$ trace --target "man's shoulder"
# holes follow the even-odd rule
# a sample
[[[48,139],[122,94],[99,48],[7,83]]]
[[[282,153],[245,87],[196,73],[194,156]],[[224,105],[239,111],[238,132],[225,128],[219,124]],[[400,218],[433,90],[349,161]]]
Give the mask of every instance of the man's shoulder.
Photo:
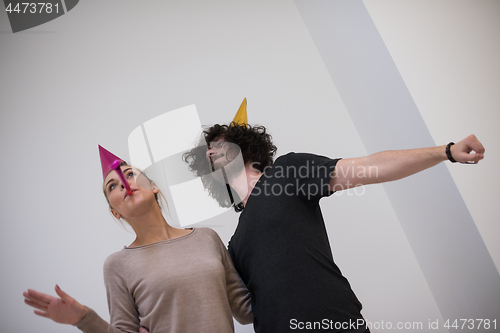
[[[299,157],[303,153],[289,152],[288,153],[280,156],[276,159],[273,165],[277,165],[286,164],[292,162]]]
[[[274,165],[282,165],[293,164],[297,163],[299,164],[303,163],[307,161],[318,160],[336,160],[323,155],[311,153],[295,152],[289,152],[288,154],[282,155],[276,159]]]

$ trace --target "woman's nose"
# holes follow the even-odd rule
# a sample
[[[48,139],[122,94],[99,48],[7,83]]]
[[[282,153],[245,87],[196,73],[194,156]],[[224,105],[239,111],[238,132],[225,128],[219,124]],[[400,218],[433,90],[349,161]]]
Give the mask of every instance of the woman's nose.
[[[130,187],[132,185],[132,181],[131,180],[135,177],[131,177],[131,178],[126,179],[126,181]],[[125,188],[124,184],[121,182],[120,181],[121,188]]]

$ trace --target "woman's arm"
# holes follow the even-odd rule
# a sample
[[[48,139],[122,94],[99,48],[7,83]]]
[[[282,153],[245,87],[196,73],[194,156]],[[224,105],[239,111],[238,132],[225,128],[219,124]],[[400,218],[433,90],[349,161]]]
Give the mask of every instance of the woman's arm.
[[[225,269],[226,279],[226,285],[227,295],[233,317],[241,324],[244,325],[253,323],[253,315],[251,305],[251,295],[245,284],[244,284],[239,275],[234,267],[232,260],[227,249],[220,238],[215,231],[213,231],[215,240],[219,248],[221,255],[221,259]]]
[[[247,288],[236,271],[230,257],[227,253],[227,263],[225,264],[226,272],[226,278],[227,294],[233,317],[241,324],[244,325],[253,323],[253,315],[251,305],[251,295]]]
[[[25,298],[25,303],[37,309],[33,312],[40,316],[51,319],[58,323],[74,325],[85,317],[88,312],[87,308],[78,302],[63,291],[56,284],[55,291],[60,298],[55,297],[30,289],[22,294]]]
[[[128,274],[126,262],[127,258],[123,256],[123,251],[119,251],[109,256],[105,261],[103,269],[104,281],[107,297],[111,325],[121,331],[135,333],[139,331],[141,325],[140,322],[138,308],[129,290],[128,286],[129,282],[127,278]]]
[[[56,292],[59,297],[54,297],[31,289],[23,293],[25,299],[25,303],[35,308],[35,314],[52,320],[58,323],[74,325],[84,333],[137,333],[140,329],[140,321],[137,309],[126,288],[124,280],[119,275],[120,261],[111,255],[106,261],[104,267],[104,278],[107,291],[108,303],[110,310],[111,324],[102,319],[96,312],[78,302],[56,286]]]
[[[124,331],[113,327],[99,316],[91,309],[81,304],[63,291],[56,284],[55,291],[59,297],[55,297],[30,289],[23,293],[25,299],[25,303],[37,309],[33,312],[38,315],[52,320],[57,323],[68,324],[76,326],[85,333],[135,333],[140,330],[130,331]]]

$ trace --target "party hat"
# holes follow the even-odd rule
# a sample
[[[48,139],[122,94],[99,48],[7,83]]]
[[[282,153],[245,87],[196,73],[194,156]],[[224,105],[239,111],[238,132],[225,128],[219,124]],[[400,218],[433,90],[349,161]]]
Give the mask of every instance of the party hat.
[[[125,161],[116,156],[101,146],[99,144],[99,151],[103,175],[103,179],[105,179],[109,172],[117,167],[116,163],[118,160],[118,164],[123,162]]]
[[[239,125],[246,125],[248,124],[247,113],[247,101],[245,97],[239,108],[233,120],[233,122]]]

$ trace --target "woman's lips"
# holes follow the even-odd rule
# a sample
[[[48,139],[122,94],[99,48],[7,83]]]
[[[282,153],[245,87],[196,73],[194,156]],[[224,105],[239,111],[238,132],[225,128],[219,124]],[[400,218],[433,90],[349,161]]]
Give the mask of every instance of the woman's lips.
[[[128,192],[125,192],[124,199],[128,197],[129,196]],[[138,190],[135,189],[131,189],[132,193]]]

